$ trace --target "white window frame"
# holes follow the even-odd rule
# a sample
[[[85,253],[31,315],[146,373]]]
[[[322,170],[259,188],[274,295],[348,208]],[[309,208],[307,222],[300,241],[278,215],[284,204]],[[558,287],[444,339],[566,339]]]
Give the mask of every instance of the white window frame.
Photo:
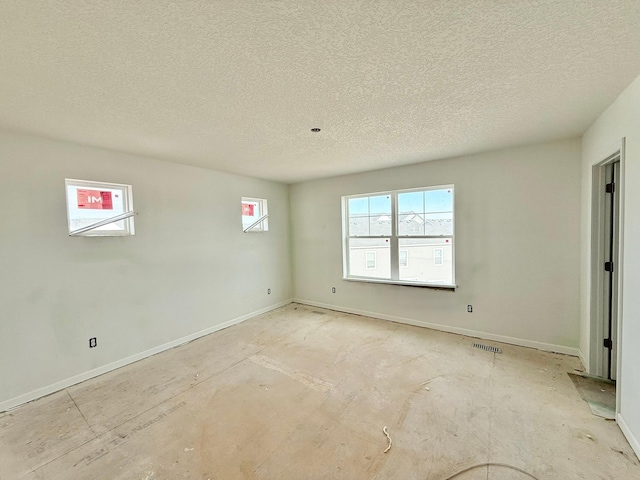
[[[135,227],[134,220],[135,212],[133,208],[133,194],[131,185],[114,183],[65,178],[65,192],[67,208],[68,231],[70,236],[94,237],[101,236],[130,236],[135,235]],[[93,190],[119,190],[122,194],[123,210],[123,214],[116,214],[108,218],[80,228],[72,226],[73,214],[71,204],[77,205],[78,197],[70,198],[69,191],[69,187],[73,188]],[[123,228],[104,228],[122,221]],[[111,222],[105,221],[113,219]]]
[[[401,190],[394,190],[342,196],[343,258],[343,280],[414,286],[429,287],[441,289],[456,289],[455,271],[455,186],[451,184],[430,186]],[[450,189],[453,195],[452,230],[452,235],[398,235],[398,216],[397,207],[399,194],[444,189]],[[452,284],[399,280],[399,240],[404,238],[445,239],[450,239],[451,244]],[[390,196],[391,202],[391,235],[368,236],[364,235],[349,236],[349,199],[364,198],[375,196]],[[390,266],[391,273],[390,278],[383,278],[353,275],[349,273],[350,256],[349,243],[350,238],[371,239],[377,239],[388,238],[390,243]]]
[[[366,270],[375,270],[377,265],[377,261],[376,252],[374,251],[366,251],[365,254],[365,264]],[[369,254],[373,254],[373,266],[369,268],[369,257],[368,259]]]
[[[434,247],[433,250],[433,265],[436,266],[443,266],[444,264],[444,249],[441,247]],[[439,258],[440,262],[438,263],[436,260],[436,251],[440,251],[440,255]]]
[[[398,255],[399,268],[408,268],[409,264],[409,257],[408,253],[409,253],[408,249],[399,249],[399,257]],[[401,262],[402,251],[403,252],[405,253],[405,261],[404,266]]]
[[[246,225],[243,219],[244,215],[241,215],[242,226],[244,233],[253,233],[268,232],[268,203],[266,199],[255,198],[251,197],[241,197],[241,205],[246,203],[259,205],[261,216],[254,222]]]

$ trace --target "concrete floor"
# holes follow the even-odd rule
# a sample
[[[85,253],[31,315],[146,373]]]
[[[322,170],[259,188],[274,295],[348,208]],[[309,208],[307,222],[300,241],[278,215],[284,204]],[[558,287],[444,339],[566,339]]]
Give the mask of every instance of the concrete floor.
[[[61,479],[400,479],[441,480],[469,465],[490,461],[506,463],[525,469],[539,479],[640,479],[640,464],[615,423],[593,416],[566,373],[581,367],[577,358],[501,344],[503,355],[472,348],[472,338],[292,304],[283,308],[88,381],[0,415],[0,479],[54,480]],[[484,467],[459,475],[455,480],[528,479],[526,475],[500,467]],[[386,455],[387,440],[381,429],[386,425],[394,443]]]

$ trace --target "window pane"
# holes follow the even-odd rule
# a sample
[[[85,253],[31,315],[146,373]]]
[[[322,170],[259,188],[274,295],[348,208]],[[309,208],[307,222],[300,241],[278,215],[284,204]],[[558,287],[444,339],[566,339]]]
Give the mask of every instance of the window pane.
[[[349,211],[349,215],[352,216],[354,215],[359,216],[363,215],[365,216],[369,215],[368,197],[363,197],[361,198],[355,198],[349,199],[348,205]]]
[[[349,199],[349,236],[391,236],[391,199],[390,195],[379,195],[377,196]]]
[[[369,206],[369,197],[364,197],[362,198],[357,198],[349,199],[348,205],[349,213],[349,236],[369,236],[370,229]]]
[[[374,216],[370,217],[369,221],[370,225],[370,236],[391,236],[391,215],[381,214],[383,215]]]
[[[391,200],[390,195],[383,195],[381,196],[377,196],[369,197],[370,203],[369,214],[372,216],[386,215],[389,216],[391,215]]]
[[[425,191],[425,213],[446,212],[453,212],[453,191],[452,187],[447,189],[429,190]]]
[[[414,281],[436,284],[445,284],[449,285],[453,283],[453,238],[431,239],[407,238],[405,239],[399,239],[399,248],[406,251],[411,260],[408,264],[406,268],[402,268],[399,273],[399,280]]]
[[[349,236],[369,236],[370,225],[369,224],[370,220],[368,216],[349,216]]]
[[[424,212],[424,192],[420,191],[421,192],[416,192],[402,193],[398,194],[398,210],[399,214],[421,213]]]
[[[425,235],[430,236],[436,236],[440,235],[449,236],[453,235],[453,213],[434,213],[432,214],[425,214]]]
[[[410,236],[453,235],[453,188],[428,190],[418,192],[398,193],[398,236]]]
[[[424,191],[417,192],[399,193],[398,195],[398,236],[424,236]]]
[[[372,239],[365,239],[351,238],[349,241],[349,276],[355,276],[390,279],[390,242],[388,238]]]
[[[398,217],[398,236],[425,236],[425,223],[424,214],[420,213],[410,213],[408,214],[400,214]]]

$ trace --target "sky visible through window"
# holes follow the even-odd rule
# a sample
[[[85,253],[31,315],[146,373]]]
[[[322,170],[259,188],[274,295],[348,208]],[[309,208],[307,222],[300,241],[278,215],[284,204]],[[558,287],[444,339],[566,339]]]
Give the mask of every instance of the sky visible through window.
[[[422,213],[453,212],[453,200],[452,189],[439,189],[437,190],[432,190],[402,193],[398,193],[398,211],[400,214],[405,213]],[[391,215],[391,200],[389,195],[380,195],[376,196],[349,199],[349,216],[368,215]]]

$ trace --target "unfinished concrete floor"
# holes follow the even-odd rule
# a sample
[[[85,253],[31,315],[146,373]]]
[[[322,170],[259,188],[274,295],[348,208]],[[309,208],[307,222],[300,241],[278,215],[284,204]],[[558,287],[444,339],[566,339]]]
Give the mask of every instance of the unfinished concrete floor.
[[[492,461],[510,464],[532,473],[537,479],[640,479],[640,464],[615,423],[593,416],[566,373],[580,367],[577,358],[506,345],[500,355],[474,348],[471,338],[293,304],[88,381],[0,415],[0,476],[1,480],[114,479],[426,479],[441,480],[469,465]],[[500,467],[484,467],[459,475],[456,480],[489,479],[529,479],[527,475]],[[394,443],[389,452],[383,429],[386,425]]]

